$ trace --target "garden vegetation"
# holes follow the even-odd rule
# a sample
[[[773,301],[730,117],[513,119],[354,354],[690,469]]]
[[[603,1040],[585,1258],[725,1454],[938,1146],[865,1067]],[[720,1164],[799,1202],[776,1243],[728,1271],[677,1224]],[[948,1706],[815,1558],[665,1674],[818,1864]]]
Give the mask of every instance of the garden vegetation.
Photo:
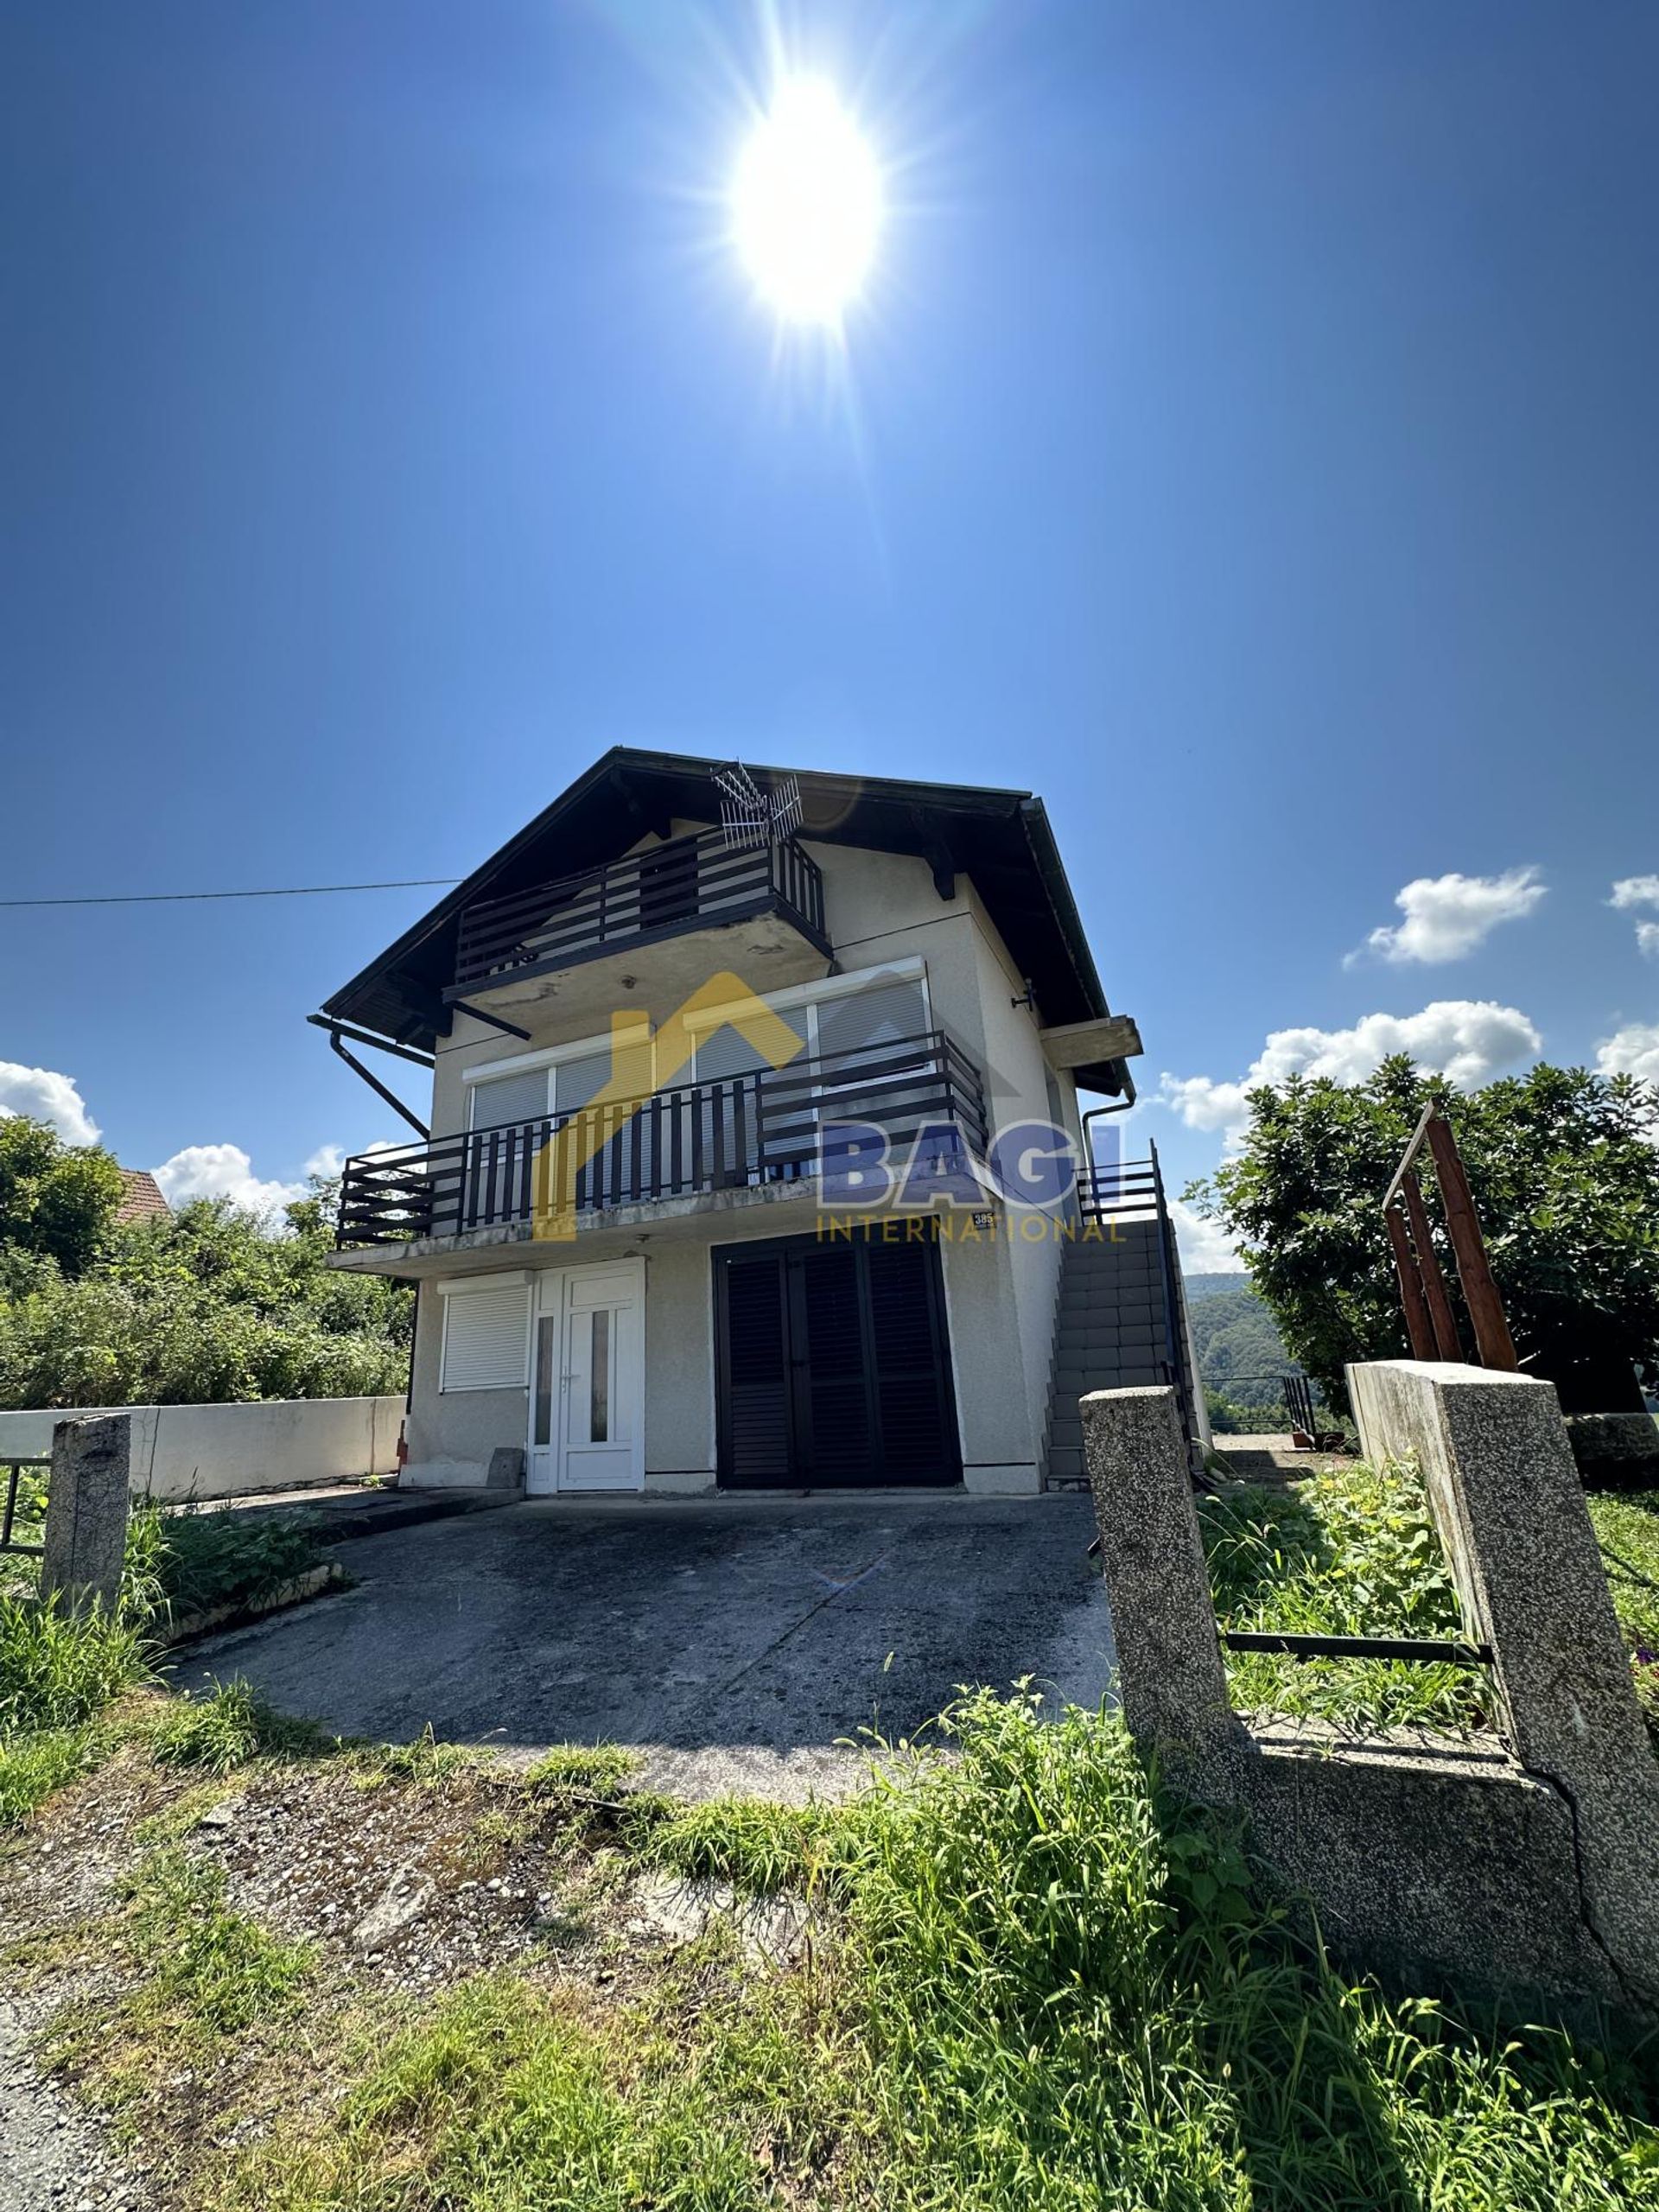
[[[169,1217],[117,1224],[122,1187],[116,1163],[97,1147],[67,1147],[51,1128],[18,1116],[0,1118],[0,1408],[219,1402],[401,1393],[407,1381],[413,1294],[405,1284],[330,1270],[336,1185],[314,1178],[308,1195],[287,1207],[281,1231],[223,1201],[194,1201]]]
[[[1448,1997],[1399,1998],[1343,1971],[1263,1896],[1236,1829],[1163,1793],[1109,1713],[1046,1713],[1030,1694],[969,1696],[938,1727],[941,1747],[893,1752],[845,1804],[675,1803],[636,1788],[626,1751],[571,1746],[515,1775],[456,1746],[348,1747],[275,1714],[238,1682],[194,1700],[132,1694],[156,1592],[156,1547],[143,1540],[123,1612],[73,1622],[15,1593],[0,1621],[0,1724],[8,1759],[29,1763],[35,1821],[54,1816],[38,1800],[105,1758],[126,1763],[115,1803],[143,1802],[130,1864],[102,1907],[11,1947],[14,1972],[50,1955],[72,1994],[48,2024],[42,2050],[156,2159],[165,2202],[205,2212],[747,2212],[812,2206],[885,2212],[1482,2212],[1659,2203],[1659,2115],[1651,2055],[1581,2024],[1575,2032]],[[207,1824],[270,1788],[336,1787],[340,1774],[402,1804],[489,1802],[451,1878],[475,1873],[503,1838],[535,1841],[558,1885],[538,1945],[434,1993],[376,1981],[345,1939],[270,1921],[205,1840]],[[1236,1485],[1205,1502],[1205,1529],[1219,1611],[1233,1620],[1341,1629],[1359,1617],[1420,1632],[1456,1629],[1456,1604],[1410,1472],[1351,1468],[1294,1493]],[[664,1872],[798,1903],[807,1935],[785,1964],[746,1949],[728,1916],[682,1945],[642,1945],[626,1916],[631,1884]],[[1391,1675],[1318,1675],[1243,1660],[1234,1694],[1360,1724],[1409,1716],[1459,1727],[1480,1718],[1448,1682],[1406,1694]],[[1607,1540],[1638,1578],[1657,1547],[1659,1500],[1628,1498]],[[76,2001],[76,1974],[95,1962],[100,1996]]]

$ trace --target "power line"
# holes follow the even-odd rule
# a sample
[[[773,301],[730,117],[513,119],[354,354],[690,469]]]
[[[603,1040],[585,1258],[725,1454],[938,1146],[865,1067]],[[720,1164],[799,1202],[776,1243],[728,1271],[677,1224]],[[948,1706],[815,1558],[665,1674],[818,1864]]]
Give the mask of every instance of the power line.
[[[220,890],[142,894],[122,894],[0,899],[0,908],[29,908],[269,898],[376,891],[396,888],[453,887],[463,879],[410,879],[391,881],[236,890]]]

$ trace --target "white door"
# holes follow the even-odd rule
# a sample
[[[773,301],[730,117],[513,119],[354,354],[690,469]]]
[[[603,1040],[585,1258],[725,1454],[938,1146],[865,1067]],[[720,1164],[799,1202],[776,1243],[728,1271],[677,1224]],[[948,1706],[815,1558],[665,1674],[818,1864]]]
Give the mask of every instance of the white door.
[[[634,1259],[590,1268],[545,1271],[539,1278],[527,1486],[529,1492],[635,1490],[643,1488],[644,1370],[643,1348],[644,1263]]]

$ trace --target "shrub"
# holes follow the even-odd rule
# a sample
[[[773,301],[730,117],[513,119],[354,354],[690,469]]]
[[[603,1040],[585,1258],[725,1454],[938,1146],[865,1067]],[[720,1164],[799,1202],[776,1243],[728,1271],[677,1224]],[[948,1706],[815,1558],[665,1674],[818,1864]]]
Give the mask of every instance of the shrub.
[[[144,1539],[160,1596],[178,1618],[228,1605],[245,1605],[267,1598],[321,1562],[324,1552],[316,1526],[303,1515],[259,1516],[232,1511],[190,1510],[156,1514],[153,1539]]]

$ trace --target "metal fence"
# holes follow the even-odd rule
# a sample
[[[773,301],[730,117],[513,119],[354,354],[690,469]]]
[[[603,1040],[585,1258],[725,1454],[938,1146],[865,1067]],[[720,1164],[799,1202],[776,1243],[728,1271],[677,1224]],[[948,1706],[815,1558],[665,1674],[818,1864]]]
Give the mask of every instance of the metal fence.
[[[19,1497],[25,1470],[50,1471],[50,1458],[17,1458],[0,1461],[0,1471],[4,1471],[3,1498],[0,1505],[0,1553],[40,1556],[43,1551],[42,1544],[19,1540],[16,1533],[19,1517]],[[31,1526],[35,1519],[30,1499],[22,1517]]]

